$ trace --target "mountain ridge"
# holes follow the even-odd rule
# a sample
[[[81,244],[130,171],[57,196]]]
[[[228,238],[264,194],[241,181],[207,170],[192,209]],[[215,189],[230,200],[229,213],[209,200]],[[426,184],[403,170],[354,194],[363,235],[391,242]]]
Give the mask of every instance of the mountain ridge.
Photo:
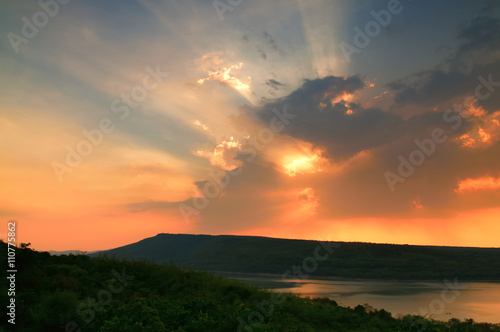
[[[219,271],[253,273],[283,273],[294,265],[301,264],[303,260],[314,255],[314,251],[320,242],[311,240],[281,239],[257,236],[176,234],[160,233],[154,236],[120,247],[95,253],[89,256],[107,256],[120,259],[147,260],[159,263],[173,263],[183,267],[211,271]],[[458,278],[465,280],[500,280],[500,248],[454,247],[426,246],[325,241],[328,243],[335,243],[340,245],[328,259],[318,263],[314,275],[348,278],[413,279],[427,279]]]

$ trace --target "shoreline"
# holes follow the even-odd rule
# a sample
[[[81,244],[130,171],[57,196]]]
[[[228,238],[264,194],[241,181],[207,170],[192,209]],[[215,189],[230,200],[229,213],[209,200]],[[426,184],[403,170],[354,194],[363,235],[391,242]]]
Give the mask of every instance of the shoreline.
[[[434,282],[436,283],[443,282],[444,279],[408,279],[386,278],[349,278],[333,276],[324,276],[319,275],[315,276],[311,276],[305,279],[296,278],[283,280],[285,282],[302,281],[313,280],[352,281],[379,281],[402,282]],[[223,276],[224,275],[234,275],[251,276],[271,278],[282,279],[282,274],[268,273],[240,272],[224,271],[211,271],[207,270],[205,272]],[[490,283],[500,283],[500,279],[489,279],[485,280],[483,279],[479,280],[475,279],[458,279],[459,282]]]

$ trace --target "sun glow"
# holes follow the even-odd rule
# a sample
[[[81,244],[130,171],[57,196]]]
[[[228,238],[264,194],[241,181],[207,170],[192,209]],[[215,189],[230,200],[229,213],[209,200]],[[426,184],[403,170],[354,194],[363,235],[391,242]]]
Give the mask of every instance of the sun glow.
[[[312,151],[307,149],[303,154],[296,154],[288,156],[284,159],[283,166],[285,172],[288,176],[293,177],[299,174],[313,173],[322,172],[325,162],[324,158],[322,156],[322,150],[316,150]]]
[[[338,103],[342,103],[345,104],[353,100],[353,94],[345,93],[344,91],[344,93],[331,100],[331,104],[334,105]]]
[[[298,191],[296,194],[298,198],[300,203],[299,203],[294,211],[295,216],[299,217],[303,217],[314,216],[316,213],[319,205],[319,201],[315,194],[314,190],[310,187],[308,187]]]

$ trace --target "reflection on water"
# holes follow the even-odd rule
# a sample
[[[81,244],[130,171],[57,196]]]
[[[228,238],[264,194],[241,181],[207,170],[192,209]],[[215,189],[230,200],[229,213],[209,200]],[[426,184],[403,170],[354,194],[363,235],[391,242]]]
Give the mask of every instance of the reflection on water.
[[[464,282],[453,286],[453,282],[448,282],[448,286],[443,282],[391,281],[367,280],[319,280],[313,279],[303,280],[299,279],[283,281],[279,276],[247,274],[223,274],[226,276],[257,285],[262,288],[273,289],[280,292],[292,292],[304,297],[327,297],[334,300],[340,305],[354,307],[359,304],[367,303],[377,309],[384,309],[391,312],[393,316],[409,314],[430,314],[433,318],[446,321],[452,317],[462,319],[471,318],[478,322],[500,323],[500,283]]]

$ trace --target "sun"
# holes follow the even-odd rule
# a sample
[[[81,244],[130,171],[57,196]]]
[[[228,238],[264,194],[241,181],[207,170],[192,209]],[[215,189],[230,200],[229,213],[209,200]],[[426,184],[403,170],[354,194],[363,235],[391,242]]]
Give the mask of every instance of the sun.
[[[304,152],[287,155],[283,158],[283,163],[282,163],[284,171],[288,176],[293,177],[299,174],[315,173],[320,172],[323,170],[326,161],[322,156],[322,150],[316,150],[312,151],[310,150],[305,150]]]

